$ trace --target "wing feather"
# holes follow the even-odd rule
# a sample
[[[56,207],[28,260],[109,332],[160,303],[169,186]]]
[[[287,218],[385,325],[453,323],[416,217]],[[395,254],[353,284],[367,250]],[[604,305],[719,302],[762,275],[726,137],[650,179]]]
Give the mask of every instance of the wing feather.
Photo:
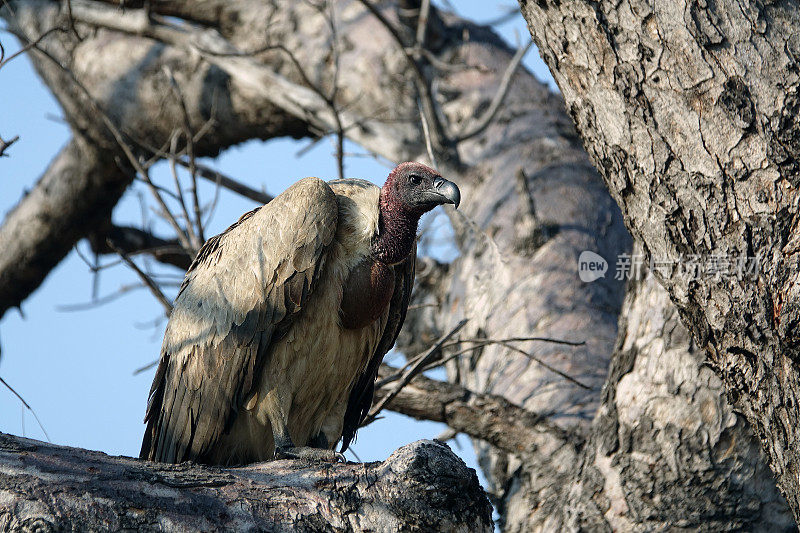
[[[298,182],[266,205],[247,213],[223,233],[208,240],[190,267],[179,291],[165,335],[160,362],[150,393],[145,420],[147,424],[140,457],[163,462],[205,461],[222,433],[229,429],[243,403],[256,386],[271,346],[286,332],[312,292],[325,261],[325,254],[335,235],[338,214],[335,194],[326,183],[316,178],[307,178]]]
[[[349,397],[343,425],[341,452],[346,450],[355,437],[357,431],[370,410],[374,394],[374,386],[380,365],[385,355],[393,346],[404,322],[413,287],[415,273],[416,245],[408,258],[401,263],[394,266],[395,272],[395,289],[389,307],[389,315],[383,333],[371,358],[365,370],[359,377],[352,389]]]

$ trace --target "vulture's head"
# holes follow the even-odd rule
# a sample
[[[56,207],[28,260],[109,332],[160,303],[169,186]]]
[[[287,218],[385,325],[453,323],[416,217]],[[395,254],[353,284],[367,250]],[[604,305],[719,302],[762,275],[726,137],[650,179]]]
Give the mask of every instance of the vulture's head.
[[[407,162],[399,165],[390,173],[381,191],[381,208],[385,210],[412,214],[418,217],[439,205],[446,204],[452,204],[457,208],[460,202],[460,191],[454,183],[444,179],[438,172],[423,164],[412,162]]]

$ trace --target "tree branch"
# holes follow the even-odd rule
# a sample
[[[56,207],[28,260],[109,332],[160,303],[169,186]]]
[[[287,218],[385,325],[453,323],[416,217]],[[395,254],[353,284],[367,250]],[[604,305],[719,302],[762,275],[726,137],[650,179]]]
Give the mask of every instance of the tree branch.
[[[225,469],[192,464],[168,465],[48,444],[0,433],[0,460],[4,474],[15,481],[3,486],[4,496],[0,501],[0,516],[7,517],[4,524],[12,529],[73,530],[131,530],[146,531],[223,530],[300,531],[337,530],[364,531],[409,529],[423,531],[492,531],[491,508],[473,472],[441,442],[421,441],[400,448],[383,463],[323,464],[283,460]]]
[[[501,396],[473,392],[456,384],[434,380],[418,375],[407,384],[386,404],[388,409],[419,419],[443,422],[453,429],[486,442],[506,452],[524,456],[550,453],[565,446],[576,454],[583,445],[582,437],[563,429],[548,421],[546,417],[536,414],[510,402]],[[378,376],[384,380],[399,370],[382,363]],[[390,392],[383,388],[377,388],[375,394],[380,402],[389,397]]]
[[[5,140],[0,137],[0,157],[7,156],[7,154],[5,154],[5,150],[9,148],[14,143],[19,140],[19,136],[15,136],[8,140]]]
[[[147,254],[162,263],[172,265],[184,270],[188,269],[193,258],[187,254],[175,239],[165,239],[138,228],[126,226],[111,225],[109,229],[99,233],[93,233],[86,237],[94,253],[101,254],[109,254],[116,253],[114,249],[108,245],[106,239],[110,239],[118,248],[128,255]]]
[[[328,102],[314,90],[294,83],[279,74],[272,68],[250,57],[241,56],[234,46],[213,29],[197,30],[187,26],[177,28],[172,25],[159,23],[160,17],[150,15],[142,10],[128,10],[123,13],[99,3],[85,0],[73,3],[73,13],[76,19],[85,23],[134,35],[144,36],[174,46],[201,54],[205,60],[223,70],[249,90],[258,94],[269,102],[323,132],[337,130],[337,114],[332,111]],[[363,119],[343,110],[338,115],[349,137],[359,144],[373,147],[378,153],[395,154],[404,152],[403,139],[396,139],[391,127],[371,120],[368,127],[350,128],[349,124],[359,124]],[[376,138],[380,139],[379,147],[370,142]]]

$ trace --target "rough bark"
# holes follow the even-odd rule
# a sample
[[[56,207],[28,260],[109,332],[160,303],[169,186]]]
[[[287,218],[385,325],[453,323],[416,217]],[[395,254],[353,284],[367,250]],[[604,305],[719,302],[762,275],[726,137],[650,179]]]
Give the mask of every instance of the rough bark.
[[[563,94],[586,147],[623,212],[627,226],[653,259],[672,261],[695,256],[704,261],[714,256],[729,260],[745,255],[758,257],[758,276],[694,275],[693,268],[668,270],[657,274],[723,383],[736,409],[744,413],[761,440],[779,484],[796,517],[800,517],[800,423],[797,325],[799,305],[797,217],[797,106],[800,83],[799,53],[800,14],[793,2],[646,0],[567,2],[520,2],[532,33]]]
[[[725,398],[721,381],[704,363],[704,354],[691,339],[667,293],[650,274],[643,281],[631,281],[620,319],[620,334],[604,391],[604,401],[593,424],[592,433],[576,475],[576,482],[566,491],[569,505],[563,507],[563,523],[570,529],[621,531],[660,531],[678,528],[694,531],[796,531],[791,513],[779,492],[756,439],[743,416],[735,414]]]
[[[321,464],[298,461],[279,461],[225,469],[192,464],[166,465],[54,445],[0,434],[0,531],[123,530],[152,531],[363,531],[492,531],[491,509],[474,472],[444,445],[433,441],[420,441],[404,446],[380,463]]]

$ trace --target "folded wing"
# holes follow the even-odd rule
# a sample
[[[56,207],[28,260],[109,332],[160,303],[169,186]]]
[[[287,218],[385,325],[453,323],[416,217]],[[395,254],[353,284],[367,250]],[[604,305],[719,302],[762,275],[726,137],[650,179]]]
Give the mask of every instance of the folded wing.
[[[337,220],[336,196],[326,183],[316,178],[307,178],[296,183],[268,204],[246,214],[226,231],[206,242],[188,271],[175,303],[165,335],[160,362],[150,393],[145,421],[147,425],[140,456],[151,460],[174,463],[189,460],[203,462],[223,432],[230,428],[245,400],[254,389],[272,344],[284,335],[314,289],[325,262],[325,254],[335,235]]]

